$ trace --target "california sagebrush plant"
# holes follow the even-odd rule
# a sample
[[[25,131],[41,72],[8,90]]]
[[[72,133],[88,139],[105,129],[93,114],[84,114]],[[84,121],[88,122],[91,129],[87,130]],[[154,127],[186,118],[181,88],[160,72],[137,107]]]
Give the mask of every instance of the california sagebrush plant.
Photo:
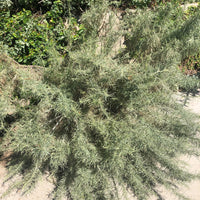
[[[77,200],[84,199],[88,200],[99,199],[117,199],[121,195],[118,190],[126,192],[128,190],[142,200],[147,198],[151,193],[159,195],[155,188],[157,184],[162,184],[176,193],[176,189],[172,183],[190,180],[193,176],[178,166],[176,156],[182,154],[197,154],[196,147],[199,141],[196,137],[197,126],[192,116],[172,99],[172,90],[178,87],[186,77],[180,73],[177,66],[182,56],[186,56],[192,46],[193,51],[198,48],[200,18],[198,14],[184,22],[179,20],[178,14],[172,6],[151,11],[147,11],[144,16],[140,11],[137,15],[128,13],[124,25],[118,28],[121,30],[108,30],[104,39],[103,46],[99,51],[99,38],[94,33],[87,37],[87,41],[80,45],[74,50],[70,50],[68,55],[61,63],[58,59],[59,54],[52,50],[52,64],[45,70],[44,77],[38,80],[31,79],[27,73],[18,73],[17,80],[12,93],[19,119],[7,130],[2,147],[4,151],[8,150],[12,152],[11,159],[9,164],[11,176],[16,173],[21,172],[24,176],[22,181],[16,183],[13,187],[21,188],[25,190],[30,189],[42,174],[47,170],[54,177],[56,186],[53,196],[58,199],[63,195],[67,195],[69,199]],[[126,47],[119,55],[111,56],[112,46],[115,40],[122,32],[126,39]],[[103,17],[106,13],[92,12],[93,6],[89,12],[93,13],[93,19],[101,20],[99,16]],[[167,13],[166,17],[173,16],[173,23],[166,19],[162,12]],[[193,38],[188,45],[183,44],[187,38]],[[91,13],[86,13],[84,20],[87,24],[87,16]],[[140,37],[135,35],[140,29]],[[22,106],[21,101],[26,102]],[[106,50],[109,45],[110,51]]]

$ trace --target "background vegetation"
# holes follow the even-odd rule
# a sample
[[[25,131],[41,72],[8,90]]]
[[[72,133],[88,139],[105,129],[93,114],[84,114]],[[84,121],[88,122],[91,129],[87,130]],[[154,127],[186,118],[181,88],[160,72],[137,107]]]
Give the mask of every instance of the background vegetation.
[[[5,1],[0,1],[0,10],[1,14],[0,25],[0,40],[5,45],[9,47],[9,54],[17,61],[22,64],[49,65],[46,61],[48,57],[48,48],[54,43],[56,43],[56,48],[64,58],[67,55],[69,46],[83,42],[86,35],[86,31],[84,26],[79,19],[83,11],[89,9],[96,1],[91,0],[79,1],[61,0],[25,1],[27,0],[16,1],[7,0]],[[127,8],[144,8],[148,6],[154,8],[159,5],[165,5],[168,1],[158,0],[127,0],[125,1],[110,1],[111,7],[118,7],[123,10]],[[182,60],[182,68],[187,73],[187,68],[195,74],[199,69],[199,53],[198,53]],[[199,7],[189,7],[185,12],[184,16],[185,20],[195,13],[199,11]],[[186,3],[188,1],[170,1],[172,3],[178,5]]]
[[[51,197],[58,199],[65,195],[74,200],[84,199],[88,200],[99,199],[116,199],[120,198],[119,190],[125,194],[128,190],[139,199],[143,200],[152,194],[159,195],[155,188],[157,184],[164,185],[178,195],[173,183],[188,181],[194,176],[178,166],[177,156],[184,154],[199,154],[199,140],[195,135],[199,128],[195,121],[195,116],[183,110],[182,106],[173,99],[173,93],[179,89],[194,93],[199,86],[198,78],[184,75],[179,68],[182,62],[186,63],[188,59],[197,58],[200,51],[200,15],[197,9],[184,11],[179,5],[171,3],[161,4],[150,9],[146,8],[148,1],[141,1],[143,8],[122,10],[117,10],[117,3],[106,1],[43,1],[40,5],[37,0],[28,5],[26,1],[7,1],[7,5],[1,4],[1,12],[5,17],[1,19],[1,27],[0,38],[2,42],[0,73],[0,132],[2,136],[1,146],[2,152],[12,151],[8,165],[10,172],[10,177],[17,173],[21,173],[24,177],[22,181],[16,183],[9,189],[18,188],[26,192],[31,189],[43,174],[48,171],[55,181],[55,189]],[[28,66],[31,71],[7,56],[5,50],[21,63],[44,65],[47,68]],[[124,38],[124,46],[116,49],[116,43]],[[13,4],[19,9],[15,14],[12,8]],[[37,13],[38,5],[41,11]],[[122,14],[119,17],[117,11]]]

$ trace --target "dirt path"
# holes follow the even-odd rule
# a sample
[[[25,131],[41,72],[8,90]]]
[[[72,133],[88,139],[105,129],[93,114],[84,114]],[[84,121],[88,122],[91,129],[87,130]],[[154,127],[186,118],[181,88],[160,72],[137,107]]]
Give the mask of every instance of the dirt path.
[[[31,193],[26,196],[23,196],[21,192],[19,190],[18,192],[14,191],[9,195],[1,199],[4,200],[48,200],[52,199],[47,195],[53,190],[54,187],[52,183],[44,176],[42,180],[38,183],[36,187]],[[185,186],[180,186],[179,189],[180,190],[182,194],[186,195],[189,199],[194,200],[200,200],[200,180],[193,180]],[[180,158],[188,164],[187,169],[191,172],[200,173],[200,157],[190,156],[192,157],[182,156],[184,157]],[[198,94],[194,97],[190,96],[186,104],[185,109],[189,110],[194,113],[198,114],[200,117],[200,94]],[[5,192],[8,187],[12,184],[13,180],[11,180],[3,185],[3,181],[7,173],[7,169],[5,167],[5,162],[0,161],[0,196]],[[156,191],[160,192],[163,197],[163,199],[159,199],[162,200],[177,200],[179,199],[172,194],[171,194],[165,189],[162,187],[158,187]],[[182,103],[184,101],[184,97],[181,93],[177,95],[178,99],[177,100]],[[126,197],[130,200],[137,200],[129,195]],[[159,200],[158,198],[152,196],[149,200]],[[122,198],[123,200],[126,198]]]

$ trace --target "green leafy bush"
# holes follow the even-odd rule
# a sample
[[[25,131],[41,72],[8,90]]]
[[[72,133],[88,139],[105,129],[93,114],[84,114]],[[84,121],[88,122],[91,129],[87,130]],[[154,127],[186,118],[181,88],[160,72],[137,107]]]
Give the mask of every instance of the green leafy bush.
[[[50,44],[55,42],[57,46],[57,50],[63,55],[67,52],[66,47],[68,43],[72,43],[81,41],[84,37],[84,33],[85,29],[83,25],[79,25],[75,19],[73,18],[70,19],[70,25],[67,29],[64,24],[64,20],[62,19],[63,9],[62,11],[61,1],[55,1],[53,5],[51,10],[44,15],[40,15],[34,14],[29,10],[23,10],[14,15],[10,15],[10,11],[3,11],[0,13],[5,17],[1,19],[0,32],[0,41],[3,41],[6,46],[7,44],[10,48],[9,54],[17,61],[20,63],[29,64],[39,64],[38,57],[40,60],[48,57],[47,50]]]
[[[14,15],[10,18],[11,17],[8,17],[6,23],[5,23],[1,25],[5,27],[1,27],[0,40],[10,47],[11,47],[9,52],[12,57],[16,59],[19,63],[23,63],[28,64],[33,63],[33,62],[40,54],[42,57],[46,56],[45,47],[45,46],[48,42],[48,34],[47,29],[48,24],[44,22],[40,24],[40,20],[38,19],[34,21],[33,20],[31,11],[23,10]]]
[[[1,0],[0,3],[0,9],[8,9],[14,14],[24,9],[29,10],[30,10],[34,13],[36,13],[39,11],[43,13],[43,14],[49,11],[53,8],[55,4],[60,4],[65,15],[69,16],[69,11],[73,13],[75,15],[80,15],[85,9],[89,8],[90,4],[95,1],[93,0],[73,0],[75,1],[67,0],[17,0],[19,1],[13,0],[5,0],[7,1]]]
[[[172,97],[172,91],[187,79],[178,69],[181,59],[189,52],[198,50],[200,19],[198,14],[186,21],[182,21],[182,13],[171,5],[153,10],[137,11],[137,13],[128,13],[124,20],[124,26],[120,26],[116,30],[110,29],[105,37],[99,37],[90,30],[87,40],[74,49],[72,45],[68,47],[68,56],[63,60],[59,61],[59,54],[56,50],[52,50],[51,64],[45,70],[43,79],[37,80],[32,79],[25,73],[18,71],[17,83],[12,98],[16,99],[16,112],[22,117],[12,125],[5,135],[2,149],[13,152],[9,165],[11,173],[23,172],[24,178],[13,187],[24,189],[29,189],[47,169],[56,181],[56,187],[53,196],[58,199],[63,195],[67,195],[69,199],[79,200],[104,199],[116,199],[120,196],[118,191],[130,191],[140,200],[147,199],[150,194],[160,195],[154,190],[157,184],[163,185],[175,192],[174,183],[190,180],[194,176],[179,167],[176,156],[183,153],[191,155],[198,152],[196,148],[200,142],[196,135],[198,127],[192,115],[184,110]],[[106,15],[101,10],[112,12],[108,7],[103,9],[101,5],[97,4],[83,16],[85,24],[92,29],[91,21],[98,21]],[[112,55],[112,47],[121,32],[126,36],[126,50],[117,55]],[[24,106],[19,104],[23,100],[28,103]],[[187,44],[188,38],[195,38]],[[116,22],[110,20],[110,26]],[[100,51],[99,44],[103,44]],[[86,17],[93,16],[92,20]],[[96,23],[93,26],[96,31]]]
[[[22,0],[17,0],[19,1],[13,0],[0,0],[0,9],[6,10],[10,10],[12,14],[16,14],[18,12],[22,11],[23,9],[30,10],[35,13],[35,12],[42,11],[44,13],[49,10],[50,10],[52,5],[55,0]]]

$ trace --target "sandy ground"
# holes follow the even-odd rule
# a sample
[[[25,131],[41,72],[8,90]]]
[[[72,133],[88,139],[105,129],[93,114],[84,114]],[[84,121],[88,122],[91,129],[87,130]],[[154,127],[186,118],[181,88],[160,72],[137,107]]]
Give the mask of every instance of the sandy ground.
[[[42,180],[38,183],[33,191],[29,194],[25,196],[19,191],[14,191],[9,195],[0,199],[3,200],[48,200],[52,199],[48,196],[51,191],[52,191],[54,187],[52,183],[44,176]],[[181,193],[187,196],[189,199],[194,200],[200,200],[200,180],[193,180],[185,186],[178,186]],[[187,168],[190,172],[199,173],[200,173],[200,157],[190,156],[192,157],[183,156],[181,159],[187,163]],[[190,96],[186,104],[185,109],[189,110],[194,113],[198,114],[200,117],[200,94],[199,94],[195,96]],[[12,185],[13,180],[11,180],[3,184],[3,182],[7,173],[7,170],[5,166],[5,162],[0,161],[0,196],[4,193],[9,186],[10,185]],[[157,187],[157,192],[158,190],[161,194],[163,198],[159,199],[153,196],[148,199],[150,200],[177,200],[179,199],[162,187]],[[184,98],[183,93],[182,95],[181,93],[177,95],[177,99],[181,104],[184,100]],[[133,198],[130,194],[127,197],[128,200],[135,200],[137,199]],[[125,200],[125,196],[120,199]],[[19,177],[14,177],[17,178],[21,178]]]

